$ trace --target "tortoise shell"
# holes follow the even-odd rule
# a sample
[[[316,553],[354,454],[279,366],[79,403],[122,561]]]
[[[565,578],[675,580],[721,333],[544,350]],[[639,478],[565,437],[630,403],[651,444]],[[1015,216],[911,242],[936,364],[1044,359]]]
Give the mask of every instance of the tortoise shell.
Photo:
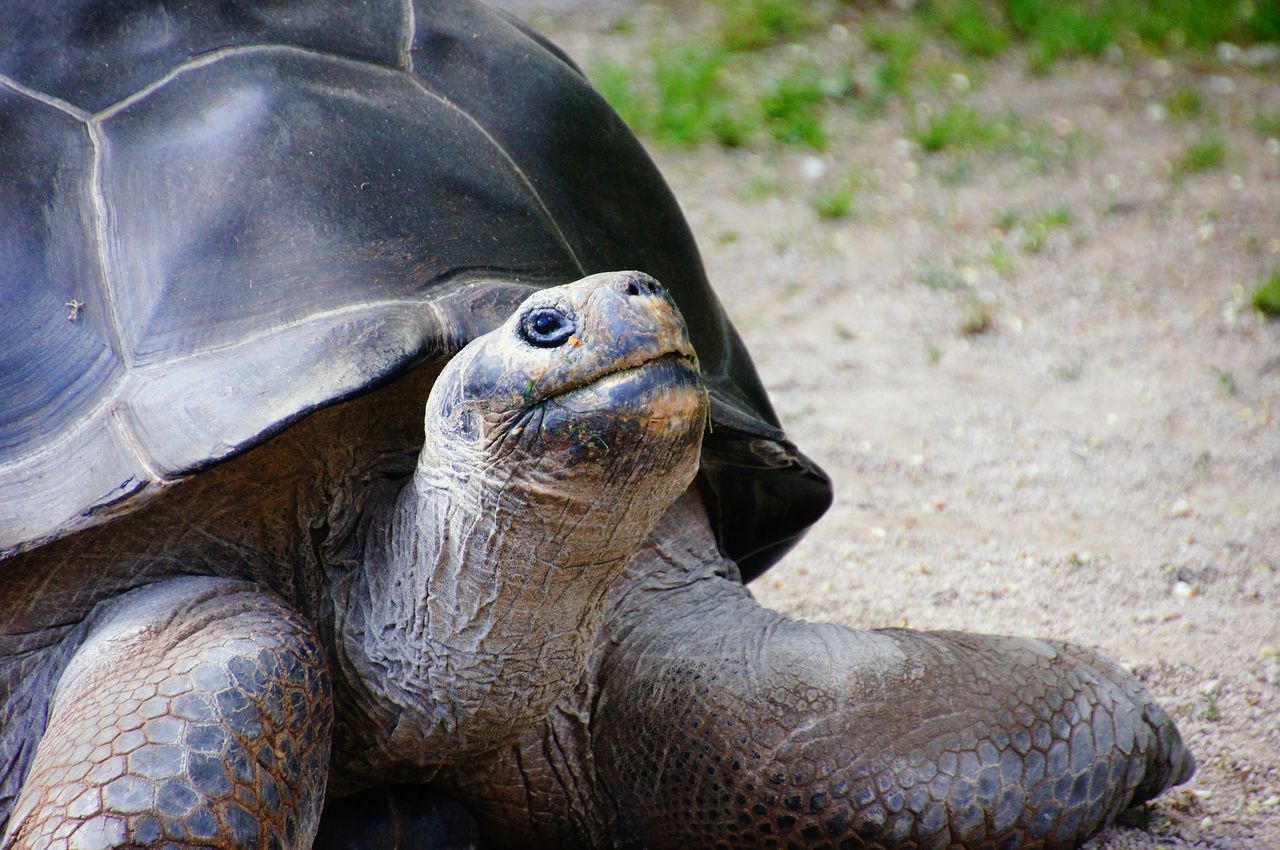
[[[745,350],[708,284],[692,236],[671,193],[639,144],[563,53],[507,15],[460,0],[347,2],[76,0],[0,6],[0,302],[7,307],[0,341],[0,560],[132,511],[200,470],[251,448],[309,413],[372,389],[425,361],[444,357],[500,322],[529,291],[606,270],[644,270],[667,285],[688,323],[712,399],[713,430],[706,436],[700,481],[721,546],[751,578],[778,557],[829,504],[827,477],[786,440]]]

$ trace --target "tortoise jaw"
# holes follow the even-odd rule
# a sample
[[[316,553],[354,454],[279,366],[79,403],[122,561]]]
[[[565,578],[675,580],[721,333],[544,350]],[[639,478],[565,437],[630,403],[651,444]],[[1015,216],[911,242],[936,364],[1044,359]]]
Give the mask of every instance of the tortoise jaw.
[[[566,382],[538,395],[525,406],[526,411],[552,401],[592,387],[599,386],[609,380],[627,373],[639,374],[653,365],[665,361],[680,365],[681,369],[695,376],[699,375],[697,359],[690,344],[682,340],[680,344],[660,352],[638,352],[634,355],[618,359],[599,370]]]

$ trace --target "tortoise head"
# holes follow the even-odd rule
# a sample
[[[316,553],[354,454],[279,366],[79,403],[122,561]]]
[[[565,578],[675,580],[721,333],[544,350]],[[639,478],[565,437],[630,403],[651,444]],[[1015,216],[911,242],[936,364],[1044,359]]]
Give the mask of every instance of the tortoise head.
[[[434,385],[427,408],[427,442],[436,459],[509,484],[535,483],[541,493],[575,500],[599,500],[606,485],[611,499],[628,500],[630,487],[659,503],[654,520],[687,485],[696,472],[708,401],[684,323],[671,299],[655,280],[637,271],[601,274],[532,294],[502,326],[470,343],[446,366]]]

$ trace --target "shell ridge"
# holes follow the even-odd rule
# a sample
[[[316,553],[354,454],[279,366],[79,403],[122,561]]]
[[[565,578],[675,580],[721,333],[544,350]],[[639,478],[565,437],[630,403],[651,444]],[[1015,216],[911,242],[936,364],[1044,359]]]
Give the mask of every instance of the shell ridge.
[[[481,122],[464,109],[444,95],[431,89],[418,76],[410,74],[409,78],[414,85],[425,94],[455,112],[473,126],[502,158],[525,188],[529,196],[536,204],[544,224],[551,230],[571,260],[580,275],[584,276],[588,273],[585,267],[542,198],[525,172]]]
[[[288,44],[264,43],[260,44],[244,44],[221,48],[194,56],[176,66],[162,76],[130,94],[92,114],[90,119],[101,122],[145,98],[178,77],[190,72],[209,66],[228,58],[263,53],[279,53],[294,54],[314,59],[328,60],[348,66],[377,71],[389,75],[402,74],[402,70],[372,61],[362,60]]]
[[[144,449],[136,431],[123,410],[120,402],[117,400],[112,402],[109,409],[110,421],[122,444],[126,446],[137,462],[139,468],[153,484],[169,484],[174,479],[161,473],[154,461]]]
[[[62,99],[25,85],[4,74],[0,74],[0,85],[19,94],[24,95],[66,114],[82,122],[86,122],[90,116],[87,112]]]
[[[123,365],[126,375],[133,369],[133,356],[124,343],[123,327],[114,298],[115,287],[111,284],[115,276],[109,253],[108,219],[109,213],[102,177],[108,143],[94,119],[89,119],[85,124],[92,154],[89,181],[89,194],[93,217],[94,253],[100,276],[103,302],[106,307],[108,320],[105,324],[109,331],[108,343]]]
[[[301,326],[347,315],[376,314],[387,308],[402,308],[419,309],[424,306],[432,307],[427,299],[400,298],[366,302],[313,312],[295,320],[279,323],[259,332],[243,335],[231,341],[197,348],[183,354],[167,356],[161,363],[136,369],[139,373],[162,368],[170,368],[185,361],[252,345],[261,340]]]
[[[413,73],[413,66],[412,48],[416,35],[416,13],[413,0],[402,0],[405,25],[405,39],[400,49],[401,63],[403,70]]]

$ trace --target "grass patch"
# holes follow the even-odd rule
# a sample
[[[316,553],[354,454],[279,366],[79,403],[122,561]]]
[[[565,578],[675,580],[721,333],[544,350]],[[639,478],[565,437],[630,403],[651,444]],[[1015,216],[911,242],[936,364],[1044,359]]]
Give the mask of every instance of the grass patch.
[[[779,195],[782,190],[782,186],[775,172],[765,176],[756,176],[752,178],[739,190],[738,195],[743,201],[757,202]]]
[[[1029,159],[1038,171],[1047,171],[1052,163],[1065,157],[1070,158],[1082,140],[1076,132],[1063,139],[1056,138],[1047,126],[1040,124],[1027,125],[1013,112],[993,116],[982,113],[963,101],[953,101],[940,111],[916,112],[907,135],[926,152],[931,154],[952,151],[967,153],[982,152],[1010,153]]]
[[[993,227],[1003,233],[1007,233],[1014,229],[1021,221],[1021,215],[1015,209],[1005,209],[998,214],[993,223]]]
[[[606,62],[593,69],[593,84],[631,129],[666,145],[692,146],[711,141],[732,147],[744,144],[753,129],[723,78],[729,56],[724,51],[690,42],[664,46],[655,45],[652,52],[654,67],[652,78],[638,80],[630,69],[619,64]]]
[[[1272,318],[1280,317],[1280,266],[1270,273],[1269,278],[1254,288],[1251,297],[1252,306],[1261,313]]]
[[[986,258],[988,263],[1000,278],[1006,278],[1013,274],[1015,267],[1013,259],[1001,241],[997,239],[992,239],[989,245],[989,250]]]
[[[826,147],[825,113],[829,103],[846,97],[853,89],[853,71],[846,63],[829,74],[813,60],[789,51],[770,51],[766,56],[755,53],[803,33],[817,20],[808,4],[799,0],[717,0],[719,39],[653,40],[644,71],[607,61],[594,66],[590,75],[595,86],[633,131],[668,146],[694,146],[711,142],[734,148],[770,139],[784,145],[800,145],[820,149]]]
[[[1226,148],[1224,140],[1220,137],[1210,136],[1193,143],[1187,147],[1175,165],[1175,171],[1179,174],[1193,174],[1219,168],[1225,163],[1226,155]]]
[[[909,93],[910,85],[915,75],[916,60],[920,50],[922,38],[918,30],[910,26],[889,27],[870,27],[864,32],[867,46],[880,56],[880,62],[873,71],[875,90],[872,94],[873,99],[882,100],[890,94],[905,98]]]
[[[1073,222],[1073,215],[1069,207],[1064,205],[1045,212],[1025,224],[1022,242],[1022,248],[1029,253],[1037,253],[1042,250],[1047,237],[1051,231],[1068,227]]]
[[[1165,108],[1168,115],[1173,118],[1184,120],[1190,119],[1200,116],[1203,112],[1203,103],[1200,94],[1196,89],[1189,87],[1181,87],[1168,96],[1165,100]]]
[[[922,16],[930,23],[939,28],[951,38],[965,54],[979,58],[990,58],[1002,54],[1008,47],[1012,39],[1012,33],[1005,17],[996,5],[975,0],[939,0],[927,4],[921,9]]]
[[[936,153],[950,149],[970,151],[989,148],[1008,138],[1012,134],[1006,124],[983,115],[965,102],[952,102],[941,112],[931,114],[911,131],[910,136],[925,152]]]
[[[916,6],[919,16],[945,33],[967,54],[979,57],[1000,55],[1013,40],[1026,44],[1032,70],[1047,72],[1059,59],[1100,56],[1110,44],[1139,45],[1154,52],[1185,48],[1208,52],[1221,42],[1248,44],[1280,40],[1280,5],[1272,0],[1105,0],[927,0]]]
[[[1276,137],[1280,137],[1280,112],[1274,112],[1270,113],[1261,113],[1255,116],[1253,120],[1253,126],[1259,132],[1265,135]]]
[[[855,211],[854,203],[856,192],[855,188],[847,181],[837,181],[836,183],[817,192],[810,198],[810,205],[820,217],[831,220],[845,219]]]
[[[979,298],[973,297],[966,300],[965,314],[960,324],[960,332],[967,337],[971,337],[986,333],[993,328],[994,308]]]
[[[801,0],[720,0],[719,39],[723,47],[731,51],[743,51],[758,50],[801,36],[816,23],[816,18],[808,3]]]
[[[824,149],[827,142],[821,111],[832,89],[815,65],[807,64],[790,69],[767,84],[760,96],[759,105],[763,126],[772,138],[784,144],[803,144],[816,149]]]
[[[819,216],[826,219],[836,220],[858,215],[855,203],[857,196],[861,190],[875,183],[867,173],[856,169],[818,190],[810,199],[810,205]]]

